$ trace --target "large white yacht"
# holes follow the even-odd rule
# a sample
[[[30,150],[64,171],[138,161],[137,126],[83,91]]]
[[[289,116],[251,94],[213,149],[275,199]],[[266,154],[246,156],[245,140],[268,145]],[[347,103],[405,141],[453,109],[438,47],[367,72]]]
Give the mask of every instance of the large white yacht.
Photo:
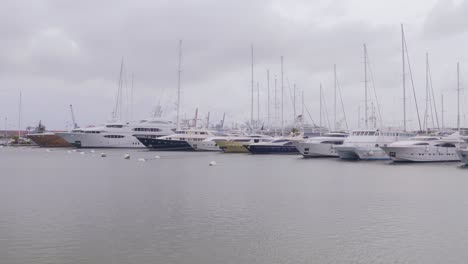
[[[144,145],[151,150],[168,151],[189,151],[196,150],[191,146],[197,144],[202,141],[208,138],[215,136],[215,132],[210,130],[190,128],[191,129],[186,129],[178,130],[173,134],[167,136],[161,137],[155,137],[144,135],[137,135],[136,138]]]
[[[404,132],[395,130],[383,129],[372,129],[368,130],[357,130],[352,132],[350,136],[346,138],[342,145],[338,145],[334,148],[341,159],[366,160],[385,160],[391,158],[380,148],[394,142],[408,139],[415,136],[415,133]]]
[[[112,122],[99,126],[75,129],[69,132],[60,132],[56,134],[75,147],[84,148],[142,148],[146,147],[134,136],[144,136],[159,137],[172,134],[175,130],[175,125],[173,122],[155,118],[151,118],[135,122],[128,123],[124,122]]]
[[[347,133],[337,132],[330,132],[332,133],[327,133],[322,136],[309,138],[303,141],[297,142],[293,142],[299,152],[305,157],[338,157],[335,147],[339,145],[342,145],[344,141],[348,135]]]
[[[459,161],[461,159],[457,154],[457,149],[463,141],[460,138],[459,132],[455,132],[447,137],[435,136],[419,136],[411,138],[410,140],[395,142],[386,146],[381,147],[393,161],[423,162]]]

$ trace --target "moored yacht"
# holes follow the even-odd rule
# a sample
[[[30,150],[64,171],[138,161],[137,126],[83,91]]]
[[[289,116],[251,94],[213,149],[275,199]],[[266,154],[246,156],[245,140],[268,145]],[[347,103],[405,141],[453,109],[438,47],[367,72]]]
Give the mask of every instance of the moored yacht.
[[[73,146],[53,132],[47,132],[45,127],[40,121],[39,124],[32,133],[31,133],[25,136],[40,147],[70,147]]]
[[[335,147],[339,145],[342,145],[344,141],[348,135],[347,133],[337,132],[330,132],[332,133],[327,133],[322,136],[314,137],[306,139],[303,141],[295,142],[294,144],[300,153],[305,157],[338,157]]]
[[[196,150],[191,146],[197,144],[202,141],[208,138],[215,136],[215,134],[213,131],[202,129],[181,129],[183,130],[178,130],[173,134],[167,136],[155,138],[155,137],[141,135],[136,137],[142,144],[151,150],[164,151],[191,151]]]
[[[145,119],[138,122],[127,123],[123,122],[113,122],[100,126],[75,129],[69,132],[65,132],[55,133],[59,136],[75,147],[84,148],[145,148],[135,136],[159,137],[171,134],[175,130],[175,126],[172,122],[156,118],[152,118],[150,119]]]
[[[267,142],[263,142],[253,143],[244,147],[252,154],[298,154],[299,152],[293,142],[302,140],[302,137],[280,137]]]
[[[393,161],[420,162],[432,162],[455,161],[461,160],[457,154],[457,149],[463,141],[460,138],[460,134],[456,132],[446,137],[434,136],[420,136],[414,137],[409,140],[396,142],[381,147]]]
[[[335,146],[338,155],[341,159],[364,160],[385,160],[391,158],[380,148],[397,141],[410,139],[416,135],[413,133],[391,130],[369,129],[371,130],[361,130],[353,131],[350,136],[346,138],[342,145]]]
[[[249,144],[264,142],[269,142],[273,140],[274,139],[270,136],[264,135],[248,135],[250,136],[245,136],[233,137],[228,140],[215,140],[216,143],[219,147],[224,153],[247,153],[249,152],[246,146],[251,145]]]

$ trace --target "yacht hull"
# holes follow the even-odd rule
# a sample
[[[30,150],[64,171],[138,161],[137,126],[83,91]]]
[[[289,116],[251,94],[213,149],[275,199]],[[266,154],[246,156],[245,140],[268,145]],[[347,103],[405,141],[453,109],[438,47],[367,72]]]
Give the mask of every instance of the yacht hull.
[[[219,148],[225,153],[249,153],[249,151],[245,146],[249,145],[244,142],[238,142],[224,141],[222,142],[218,142]]]
[[[244,147],[251,153],[254,154],[299,154],[299,152],[296,147],[292,145],[284,146],[259,145],[252,144]]]
[[[336,147],[336,150],[338,155],[341,159],[356,160],[389,160],[390,158],[381,148],[377,147],[370,147],[350,146],[338,146],[340,147]]]
[[[137,137],[138,140],[145,146],[149,149],[151,150],[158,151],[192,151],[194,150],[190,144],[186,141],[182,140],[177,140],[163,139],[144,137]]]
[[[461,162],[462,162],[466,165],[468,165],[468,149],[459,149],[456,151]]]
[[[31,134],[27,135],[28,138],[36,144],[41,147],[50,147],[48,148],[57,147],[72,147],[72,145],[62,138],[57,135],[53,133],[40,133],[36,134]]]
[[[460,157],[457,153],[456,148],[436,147],[428,147],[422,146],[424,147],[381,147],[386,153],[393,161],[402,162],[439,162],[456,161],[460,161]]]
[[[57,135],[73,146],[79,148],[145,148],[134,136],[128,134],[124,135],[120,138],[107,138],[105,133],[98,134],[84,133],[78,133],[64,132],[62,133],[57,133]],[[112,133],[112,135],[119,134],[117,133]]]
[[[315,143],[300,142],[295,144],[296,147],[301,154],[305,157],[338,157],[338,154],[335,149],[335,145],[331,144],[317,143]]]
[[[196,151],[221,151],[221,150],[215,141],[189,141],[188,139],[187,143]]]

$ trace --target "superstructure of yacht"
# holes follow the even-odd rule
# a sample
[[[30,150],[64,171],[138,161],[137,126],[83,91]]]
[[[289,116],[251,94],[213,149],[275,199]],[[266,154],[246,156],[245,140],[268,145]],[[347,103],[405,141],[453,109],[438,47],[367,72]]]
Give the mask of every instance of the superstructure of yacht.
[[[357,130],[352,132],[351,135],[344,140],[343,144],[335,147],[336,152],[341,159],[362,160],[386,160],[391,158],[381,149],[382,146],[386,146],[394,142],[408,139],[416,135],[412,133],[395,130],[367,129],[369,130]]]
[[[305,141],[294,142],[294,144],[300,153],[305,157],[338,157],[335,147],[339,145],[342,145],[344,141],[348,135],[347,133],[337,132],[330,132],[318,137],[314,137],[303,140]]]
[[[151,118],[149,119],[145,119],[138,122],[131,122],[127,123],[123,122],[113,122],[100,126],[74,129],[70,132],[61,132],[56,134],[72,145],[79,148],[143,148],[145,147],[135,136],[156,137],[160,137],[169,135],[173,133],[175,129],[175,125],[173,122],[164,120],[157,118]]]
[[[457,154],[457,149],[463,141],[460,138],[460,134],[457,132],[445,137],[435,136],[418,136],[405,141],[394,142],[386,146],[381,147],[385,152],[393,161],[422,162],[433,162],[454,161],[458,161],[461,159]]]
[[[191,151],[195,150],[191,145],[196,145],[200,142],[208,138],[215,136],[214,132],[210,130],[190,128],[191,129],[186,129],[178,130],[173,134],[167,136],[155,138],[150,136],[142,135],[135,136],[139,141],[150,150],[165,151]]]

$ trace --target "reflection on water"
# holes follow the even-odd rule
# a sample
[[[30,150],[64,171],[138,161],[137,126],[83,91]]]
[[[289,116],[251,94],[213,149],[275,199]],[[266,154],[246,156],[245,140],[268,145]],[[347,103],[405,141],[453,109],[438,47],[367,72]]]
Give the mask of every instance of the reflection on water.
[[[256,156],[245,154],[199,153],[159,153],[142,150],[87,150],[82,154],[64,149],[47,151],[43,149],[1,148],[0,156],[0,263],[234,263],[465,263],[468,257],[465,247],[468,241],[468,171],[460,168],[459,163],[393,165],[389,162],[344,162],[334,159],[303,159],[298,156]],[[130,161],[123,158],[128,152],[131,156]],[[100,158],[101,152],[106,152],[107,158]],[[218,165],[208,166],[213,159]]]

